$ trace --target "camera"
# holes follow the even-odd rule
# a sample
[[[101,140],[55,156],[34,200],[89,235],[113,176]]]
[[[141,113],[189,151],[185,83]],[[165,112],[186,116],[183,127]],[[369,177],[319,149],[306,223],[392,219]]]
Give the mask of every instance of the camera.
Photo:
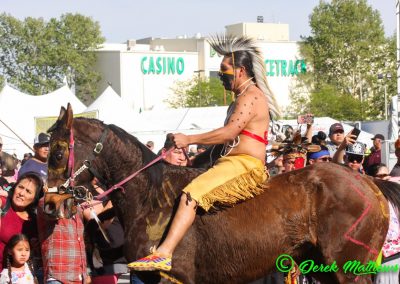
[[[310,114],[308,115],[302,115],[298,116],[297,121],[298,124],[313,124],[314,120],[314,116]]]

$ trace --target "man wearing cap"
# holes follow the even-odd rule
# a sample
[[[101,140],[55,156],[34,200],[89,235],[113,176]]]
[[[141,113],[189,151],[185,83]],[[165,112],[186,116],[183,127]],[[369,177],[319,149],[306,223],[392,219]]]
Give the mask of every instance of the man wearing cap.
[[[329,151],[331,157],[333,158],[338,148],[343,141],[344,139],[344,129],[341,123],[335,123],[330,126],[329,132],[329,136],[330,140],[326,145]]]
[[[365,148],[365,144],[358,142],[353,143],[355,144],[351,144],[346,147],[345,161],[345,165],[359,172],[360,173],[365,174],[365,172],[362,166],[364,158]]]
[[[33,149],[34,147],[34,156],[30,159],[26,161],[19,171],[19,176],[26,172],[32,171],[38,173],[42,177],[44,181],[47,181],[47,168],[48,170],[47,161],[49,150],[50,136],[44,133],[40,133],[35,139]]]
[[[382,143],[385,139],[385,137],[381,134],[377,134],[372,138],[373,142],[373,146],[371,149],[371,154],[367,157],[365,162],[364,165],[367,171],[368,171],[368,168],[375,164],[380,164],[381,162],[381,153]]]

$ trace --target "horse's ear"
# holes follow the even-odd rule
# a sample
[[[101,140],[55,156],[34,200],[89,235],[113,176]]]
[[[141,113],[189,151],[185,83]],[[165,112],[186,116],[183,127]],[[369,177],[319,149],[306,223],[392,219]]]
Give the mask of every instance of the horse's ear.
[[[49,133],[53,132],[58,127],[62,125],[63,125],[63,121],[66,114],[66,109],[63,107],[61,107],[59,116],[57,120],[47,131]]]
[[[73,118],[73,114],[72,107],[70,103],[68,103],[66,114],[66,127],[67,129],[71,129],[72,125]]]

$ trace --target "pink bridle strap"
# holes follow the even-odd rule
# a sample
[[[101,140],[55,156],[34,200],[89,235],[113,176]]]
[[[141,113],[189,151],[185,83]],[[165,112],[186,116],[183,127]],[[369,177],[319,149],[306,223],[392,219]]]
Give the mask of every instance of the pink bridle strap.
[[[69,175],[70,181],[71,186],[74,186],[74,178],[73,180],[74,173],[74,137],[72,128],[71,127],[70,134],[69,149],[68,168]]]
[[[161,160],[165,158],[167,154],[168,154],[174,150],[175,148],[176,147],[171,147],[171,148],[156,158],[146,165],[123,180],[113,186],[102,193],[93,198],[99,200],[108,195],[115,190],[120,188],[123,190],[125,189],[121,186],[136,176],[141,172],[147,168],[151,166]]]

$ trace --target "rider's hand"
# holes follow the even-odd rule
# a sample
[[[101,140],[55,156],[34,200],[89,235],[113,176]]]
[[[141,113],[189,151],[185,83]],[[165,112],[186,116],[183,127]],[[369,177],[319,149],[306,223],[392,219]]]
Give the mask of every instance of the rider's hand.
[[[179,133],[175,134],[174,135],[174,142],[176,147],[179,148],[183,148],[187,147],[190,143],[189,142],[189,137],[186,135]]]

